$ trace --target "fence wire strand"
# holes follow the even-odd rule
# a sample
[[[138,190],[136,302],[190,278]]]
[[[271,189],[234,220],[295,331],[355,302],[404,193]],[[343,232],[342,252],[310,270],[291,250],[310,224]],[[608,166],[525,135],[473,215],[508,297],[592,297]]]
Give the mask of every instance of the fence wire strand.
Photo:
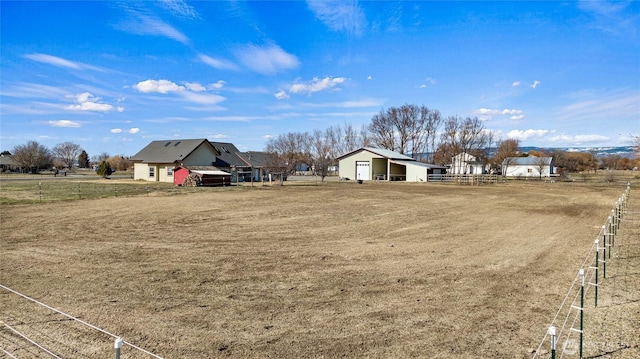
[[[595,268],[590,265],[594,260],[594,253],[602,249],[607,247],[606,238],[600,246],[600,239],[604,236],[613,234],[607,233],[606,224],[613,224],[609,216],[604,226],[602,226],[583,261],[580,267],[584,272],[585,279],[584,298],[586,298],[592,286],[595,287],[596,283],[593,283],[593,278],[597,275],[598,263],[594,263]],[[571,330],[574,326],[580,313],[584,308],[577,309],[576,302],[580,295],[580,289],[576,292],[571,303],[567,309],[565,307],[570,296],[580,278],[579,270],[572,282],[570,287],[552,321],[548,328],[555,324],[563,310],[567,310],[567,312],[561,327],[556,336],[556,343],[560,342],[558,339],[562,338],[567,324],[574,310],[575,312],[573,320],[566,335],[567,343],[571,336]],[[640,223],[640,219],[632,219],[626,220],[622,218],[624,214],[631,213],[636,213],[640,214],[640,212],[627,212],[626,205],[629,196],[630,186],[628,186],[625,192],[616,203],[613,212],[617,207],[619,215],[615,219],[618,226],[622,222],[636,222]],[[549,331],[546,331],[539,345],[535,350],[533,354],[532,359],[539,357],[542,348],[549,336]],[[564,350],[561,350],[560,359],[564,354]],[[545,357],[550,358],[551,352]],[[596,239],[599,243],[596,247]],[[578,287],[582,286],[579,283]]]
[[[75,321],[80,323],[90,328],[98,331],[111,337],[115,339],[122,338],[96,326],[75,317],[43,303],[23,294],[1,284],[0,283],[0,288],[2,288],[21,297],[55,312]],[[123,344],[125,344],[133,348],[151,356],[158,359],[163,359],[163,358],[155,354],[137,346],[133,344],[123,340]],[[6,323],[4,325],[8,327]],[[39,345],[34,342],[35,345]]]

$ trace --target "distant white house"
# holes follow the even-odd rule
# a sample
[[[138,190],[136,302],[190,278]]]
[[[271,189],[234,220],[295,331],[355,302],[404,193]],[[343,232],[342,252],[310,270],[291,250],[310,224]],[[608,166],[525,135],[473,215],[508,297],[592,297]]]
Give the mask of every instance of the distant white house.
[[[448,173],[453,174],[483,174],[483,163],[474,156],[467,153],[464,152],[452,157],[452,162],[449,169]]]
[[[548,177],[556,175],[555,174],[553,162],[553,157],[542,157],[531,156],[527,157],[508,157],[503,160],[502,167],[503,175],[510,177]]]

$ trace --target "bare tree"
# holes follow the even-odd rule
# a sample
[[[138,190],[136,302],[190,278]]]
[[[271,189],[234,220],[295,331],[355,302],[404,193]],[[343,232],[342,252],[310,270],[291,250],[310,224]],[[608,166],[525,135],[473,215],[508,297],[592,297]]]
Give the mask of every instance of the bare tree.
[[[519,153],[519,141],[516,139],[505,139],[507,140],[498,141],[498,144],[495,157],[494,158],[494,162],[496,166],[501,166],[502,175],[506,176],[509,167],[514,164],[515,160]]]
[[[37,173],[39,169],[50,167],[52,163],[52,157],[49,149],[35,141],[30,141],[26,143],[28,144],[15,146],[14,146],[12,160],[20,167],[27,169],[33,174]]]
[[[375,145],[390,150],[397,150],[396,142],[395,127],[393,121],[388,114],[396,114],[388,110],[387,112],[381,111],[372,117],[371,123],[369,126],[369,131],[371,135],[371,142]]]
[[[545,169],[549,168],[549,172],[548,175],[550,175],[550,166],[549,157],[544,156],[540,156],[535,158],[534,163],[535,167],[539,174],[539,178],[542,179],[543,174],[545,173]]]
[[[70,142],[65,142],[56,145],[52,151],[54,156],[60,159],[67,168],[72,168],[76,162],[76,158],[77,159],[82,150],[81,146],[77,144]]]
[[[434,163],[434,156],[437,148],[436,145],[437,135],[443,121],[443,118],[438,110],[431,110],[424,106],[420,108],[421,117],[425,118],[424,131],[425,151],[427,154],[426,161],[430,163]]]
[[[335,128],[329,128],[324,131],[316,129],[313,133],[312,138],[312,153],[314,170],[315,174],[321,176],[321,182],[328,175],[329,167],[334,163],[335,157],[333,151],[334,144],[333,142],[335,134]]]
[[[312,162],[312,157],[310,151],[311,138],[309,134],[305,132],[306,133],[289,133],[270,139],[266,147],[266,151],[275,154],[277,159],[276,162],[283,166],[289,174],[294,173],[296,168],[302,163],[311,164]]]
[[[437,154],[441,161],[445,161],[447,157],[450,162],[454,156],[465,153],[470,154],[474,153],[478,154],[485,149],[488,139],[487,133],[481,121],[476,117],[472,118],[468,117],[463,119],[456,116],[450,116],[445,120],[439,150],[441,153]],[[458,166],[464,166],[463,161],[458,161]],[[462,167],[456,169],[457,173],[461,173]]]

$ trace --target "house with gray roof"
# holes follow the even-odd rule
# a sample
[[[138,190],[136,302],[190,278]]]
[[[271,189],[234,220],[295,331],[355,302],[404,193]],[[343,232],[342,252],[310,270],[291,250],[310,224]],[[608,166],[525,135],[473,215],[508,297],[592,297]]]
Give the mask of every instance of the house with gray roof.
[[[219,142],[212,142],[205,139],[175,139],[173,140],[165,140],[153,141],[131,158],[134,163],[134,178],[149,181],[174,183],[174,170],[181,167],[191,170],[223,171],[231,174],[231,182],[256,181],[261,181],[264,174],[264,167],[269,154],[262,152],[240,152],[233,143]]]
[[[194,139],[178,140],[174,139],[172,140],[165,140],[153,141],[132,157],[130,158],[134,163],[134,179],[156,182],[166,182],[173,183],[173,169],[182,166],[186,167],[193,166],[215,166],[217,159],[221,154],[207,139]]]
[[[389,150],[369,147],[364,147],[338,157],[339,165],[339,177],[365,181],[370,180],[403,181],[411,182],[428,181],[428,176],[434,174],[444,174],[447,167],[419,162],[413,158],[397,152]]]
[[[543,157],[530,156],[526,157],[508,157],[503,160],[502,165],[502,172],[504,176],[513,177],[550,177],[555,176],[555,171],[552,157]]]

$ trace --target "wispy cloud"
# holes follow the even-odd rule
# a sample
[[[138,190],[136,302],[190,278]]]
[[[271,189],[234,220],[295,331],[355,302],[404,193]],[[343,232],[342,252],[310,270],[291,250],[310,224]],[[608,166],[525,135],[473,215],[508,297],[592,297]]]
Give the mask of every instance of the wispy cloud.
[[[189,44],[190,42],[189,38],[181,32],[157,17],[134,12],[125,22],[114,25],[114,28],[123,31],[139,35],[149,35],[166,37],[184,44]]]
[[[48,122],[50,126],[54,127],[71,128],[77,128],[81,127],[80,123],[68,120],[58,120],[54,121],[50,121]]]
[[[532,83],[531,87],[534,89],[536,89],[541,83],[540,81],[536,80]]]
[[[241,63],[246,67],[253,71],[261,74],[270,75],[286,70],[297,68],[300,63],[297,57],[286,52],[278,46],[274,44],[264,46],[246,45],[236,50],[235,54]]]
[[[25,54],[24,57],[31,60],[42,63],[48,64],[54,66],[77,70],[93,70],[97,71],[104,72],[104,70],[98,67],[90,65],[72,61],[51,55],[39,53],[34,53],[32,54]]]
[[[636,12],[630,11],[626,11],[627,7],[633,2],[629,1],[585,0],[578,1],[578,8],[591,15],[593,20],[589,25],[592,27],[618,36],[627,35],[635,36],[637,32],[638,20],[640,16]]]
[[[203,54],[199,54],[198,57],[202,62],[216,69],[221,70],[231,70],[235,71],[239,70],[237,65],[227,60],[214,58]]]
[[[179,17],[190,19],[196,19],[200,17],[198,13],[192,6],[188,5],[185,1],[181,0],[160,0],[159,3],[161,7],[169,12],[173,15]]]
[[[358,4],[358,0],[350,1],[314,0],[309,0],[307,3],[309,8],[319,20],[323,22],[329,29],[340,32],[344,32],[352,36],[359,36],[363,34],[367,22],[363,11]]]
[[[309,94],[322,91],[335,89],[339,85],[344,84],[347,78],[341,77],[335,77],[337,78],[327,77],[321,79],[316,77],[310,81],[305,83],[298,83],[294,84],[290,87],[289,92],[295,94],[300,93]]]
[[[628,118],[637,120],[640,116],[640,91],[635,90],[627,91],[622,90],[608,93],[601,93],[588,91],[582,92],[581,98],[575,102],[560,108],[556,113],[556,119],[563,121],[568,120],[575,120],[580,121],[596,119],[600,120],[605,119],[623,119]]]

